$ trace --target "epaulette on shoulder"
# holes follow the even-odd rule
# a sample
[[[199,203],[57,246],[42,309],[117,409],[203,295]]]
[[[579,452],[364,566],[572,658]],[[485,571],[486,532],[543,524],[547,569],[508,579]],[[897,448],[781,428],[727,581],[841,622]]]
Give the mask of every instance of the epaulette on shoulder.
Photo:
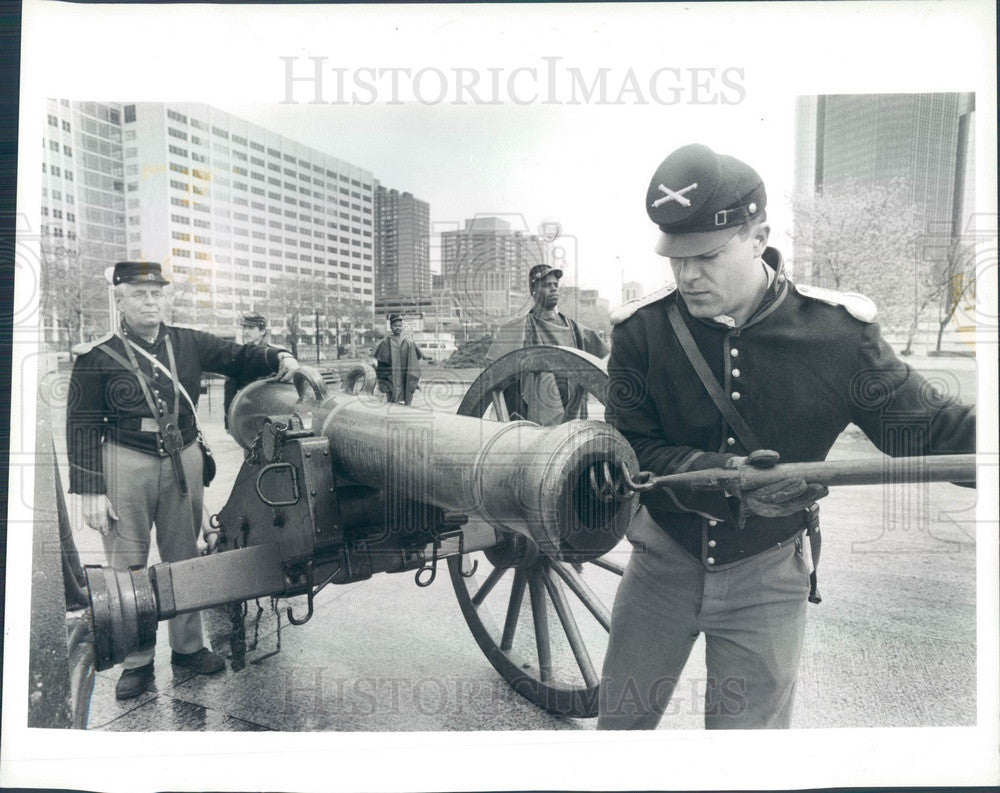
[[[642,297],[631,300],[623,304],[610,313],[610,320],[612,325],[616,325],[624,321],[630,317],[641,308],[666,297],[676,291],[676,284],[671,284]]]
[[[72,347],[73,354],[77,356],[83,355],[90,352],[97,347],[115,337],[115,334],[110,332],[102,336],[88,342],[78,343]]]
[[[834,290],[808,285],[795,284],[795,288],[797,292],[805,297],[823,302],[831,305],[843,307],[851,316],[865,323],[871,323],[875,321],[878,311],[876,303],[866,296],[856,292],[839,292]]]

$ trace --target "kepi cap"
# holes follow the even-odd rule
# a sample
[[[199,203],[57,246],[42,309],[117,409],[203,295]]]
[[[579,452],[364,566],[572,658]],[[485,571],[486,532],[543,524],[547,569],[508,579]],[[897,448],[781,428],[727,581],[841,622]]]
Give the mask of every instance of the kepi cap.
[[[391,313],[388,318],[388,322],[391,324],[396,321],[402,321],[402,316],[397,313]]]
[[[116,285],[124,283],[142,283],[164,285],[168,285],[169,281],[163,278],[161,264],[154,262],[123,261],[115,263],[112,278],[112,284]]]
[[[263,330],[267,328],[267,320],[262,314],[255,313],[242,316],[241,325],[245,327],[256,327]]]
[[[539,281],[547,277],[551,274],[561,279],[563,275],[563,270],[544,264],[540,264],[532,267],[529,272],[529,287],[533,287]]]
[[[654,251],[660,255],[672,257],[698,256],[722,247],[735,235],[741,226],[762,215],[766,206],[766,192],[761,178],[753,168],[734,157],[718,154],[702,144],[690,144],[674,151],[659,166],[651,179],[646,195],[645,207],[648,215],[662,232]]]

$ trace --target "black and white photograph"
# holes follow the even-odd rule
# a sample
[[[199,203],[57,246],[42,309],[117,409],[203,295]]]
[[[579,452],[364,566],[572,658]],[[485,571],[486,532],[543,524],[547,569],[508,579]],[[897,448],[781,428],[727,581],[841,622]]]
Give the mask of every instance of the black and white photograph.
[[[1,784],[102,790],[273,790],[764,789],[1000,783],[997,602],[997,258],[995,6],[973,2],[525,4],[23,4]]]

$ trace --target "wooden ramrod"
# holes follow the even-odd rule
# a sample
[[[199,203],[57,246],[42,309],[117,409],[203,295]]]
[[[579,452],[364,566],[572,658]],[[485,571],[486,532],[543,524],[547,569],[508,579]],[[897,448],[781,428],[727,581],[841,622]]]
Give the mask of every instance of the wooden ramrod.
[[[311,615],[313,594],[325,584],[363,580],[378,572],[415,571],[419,585],[432,581],[438,559],[492,548],[519,535],[553,557],[572,562],[599,557],[615,546],[623,536],[638,501],[628,489],[613,487],[609,472],[639,469],[633,451],[618,431],[599,421],[573,421],[549,428],[522,421],[505,423],[387,404],[371,396],[372,371],[362,369],[346,379],[345,393],[330,393],[316,370],[301,368],[293,385],[261,381],[238,393],[229,412],[230,433],[248,452],[226,505],[212,521],[219,535],[218,552],[189,560],[124,571],[95,566],[87,568],[97,669],[105,669],[122,661],[127,654],[154,642],[157,622],[183,613],[264,596],[308,595],[308,610],[304,618],[288,617],[297,624]],[[361,382],[362,394],[351,393]]]

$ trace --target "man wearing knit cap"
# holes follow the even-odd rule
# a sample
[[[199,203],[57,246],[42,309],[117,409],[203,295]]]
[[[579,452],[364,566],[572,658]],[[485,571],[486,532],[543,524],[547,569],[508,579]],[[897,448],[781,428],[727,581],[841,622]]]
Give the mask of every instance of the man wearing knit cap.
[[[864,296],[792,284],[784,274],[780,252],[767,245],[766,192],[760,176],[748,164],[695,143],[674,151],[657,169],[644,196],[645,211],[660,230],[655,251],[668,259],[675,283],[616,311],[608,371],[611,382],[607,419],[631,442],[642,470],[658,475],[723,467],[771,467],[777,462],[823,461],[839,434],[853,421],[885,454],[904,456],[975,451],[975,411],[950,399],[926,397],[934,391],[920,375],[898,360],[879,333],[875,305]],[[814,564],[819,538],[817,500],[828,493],[824,485],[791,480],[740,493],[653,490],[642,494],[641,507],[627,534],[635,546],[616,596],[602,678],[599,725],[601,729],[652,729],[659,723],[698,634],[705,634],[707,676],[704,708],[706,728],[782,728],[790,725],[808,601],[819,602]],[[874,387],[885,399],[864,398]]]
[[[386,396],[388,402],[411,405],[416,391],[419,387],[420,371],[419,360],[427,358],[413,341],[403,336],[403,317],[398,314],[391,314],[389,318],[390,334],[379,343],[374,352],[377,380],[379,388]]]
[[[242,343],[262,347],[267,347],[268,326],[266,318],[257,312],[242,316],[241,325],[241,336]],[[223,407],[224,425],[228,430],[229,412],[230,406],[237,392],[258,378],[231,377],[226,379],[224,386],[224,396]]]
[[[537,345],[574,347],[602,359],[609,353],[604,342],[596,332],[557,310],[559,285],[563,271],[545,264],[537,264],[529,270],[529,290],[533,304],[528,314],[505,324],[498,329],[485,358],[491,362],[514,350]],[[563,372],[543,372],[525,375],[503,392],[509,417],[526,419],[544,425],[555,425],[568,420],[587,418],[587,393],[585,388],[571,385]]]

